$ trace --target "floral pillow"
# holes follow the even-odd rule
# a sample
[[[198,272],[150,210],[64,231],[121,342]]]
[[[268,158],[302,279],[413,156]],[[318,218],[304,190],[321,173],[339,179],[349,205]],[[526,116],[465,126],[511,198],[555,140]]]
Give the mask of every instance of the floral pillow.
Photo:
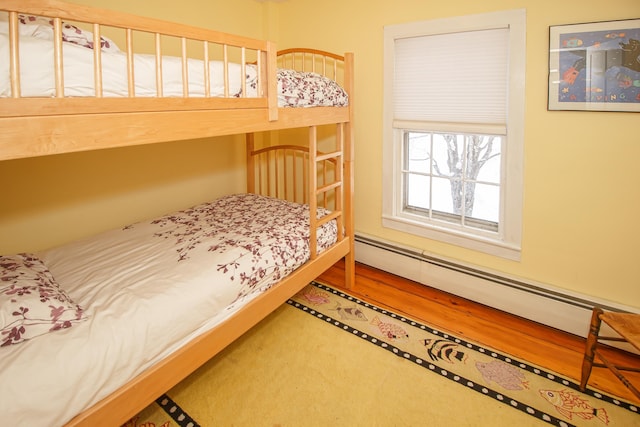
[[[300,107],[325,106],[348,106],[348,94],[334,81],[326,77],[316,73],[299,71],[286,69],[279,69],[277,74],[278,84],[278,93],[279,105],[283,106]]]
[[[20,36],[32,37],[47,40],[53,40],[53,27],[54,29],[53,19],[39,16],[20,14],[18,15],[19,29]],[[62,24],[62,41],[93,49],[93,34],[74,25],[64,22]],[[120,50],[113,41],[101,35],[101,50],[105,52],[120,52]],[[7,23],[2,21],[7,20],[8,14],[0,14],[0,32],[6,32]]]
[[[47,333],[70,327],[77,323],[87,319],[83,309],[72,301],[70,297],[59,287],[51,273],[39,258],[31,254],[19,254],[8,256],[0,256],[0,348],[25,341]]]
[[[62,35],[63,41],[79,45],[90,49],[94,49],[93,34],[74,25],[67,23],[62,23]],[[107,52],[118,52],[120,51],[116,44],[108,38],[101,36],[100,38],[101,50]]]

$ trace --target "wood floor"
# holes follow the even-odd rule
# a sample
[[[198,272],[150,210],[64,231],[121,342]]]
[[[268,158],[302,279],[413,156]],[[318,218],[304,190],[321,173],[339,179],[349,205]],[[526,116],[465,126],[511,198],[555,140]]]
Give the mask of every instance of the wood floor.
[[[442,330],[496,349],[558,373],[579,382],[585,340],[580,337],[551,328],[429,287],[362,264],[356,264],[356,283],[349,293],[379,306],[391,309]],[[633,402],[640,402],[607,368],[594,368],[589,381],[589,385]],[[342,263],[338,263],[318,279],[329,285],[344,289],[344,268]],[[640,356],[613,349],[604,355],[617,364],[640,367]],[[636,387],[640,384],[640,374],[631,372],[628,376]]]

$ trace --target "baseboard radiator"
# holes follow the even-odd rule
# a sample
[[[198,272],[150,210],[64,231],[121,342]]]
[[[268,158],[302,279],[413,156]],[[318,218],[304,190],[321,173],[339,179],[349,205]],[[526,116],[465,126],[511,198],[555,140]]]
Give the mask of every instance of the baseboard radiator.
[[[521,317],[580,336],[585,337],[588,331],[592,308],[597,305],[607,310],[638,312],[637,309],[575,293],[571,293],[546,285],[509,277],[493,272],[436,257],[421,251],[362,235],[355,235],[355,255],[358,262],[365,264],[414,281]]]

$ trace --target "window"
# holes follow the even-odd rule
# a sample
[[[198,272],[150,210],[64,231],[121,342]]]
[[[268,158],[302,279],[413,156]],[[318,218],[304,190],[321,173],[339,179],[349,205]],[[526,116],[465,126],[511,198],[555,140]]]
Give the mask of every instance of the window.
[[[385,27],[384,124],[384,141],[383,226],[512,259],[519,259],[521,238],[525,49],[525,11],[517,10],[419,22]]]

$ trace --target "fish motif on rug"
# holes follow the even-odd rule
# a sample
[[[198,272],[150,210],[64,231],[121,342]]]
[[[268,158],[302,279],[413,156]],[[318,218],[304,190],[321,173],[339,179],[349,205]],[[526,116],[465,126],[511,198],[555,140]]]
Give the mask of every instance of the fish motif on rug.
[[[495,360],[488,362],[476,362],[476,367],[484,379],[489,383],[494,382],[508,390],[520,390],[529,388],[528,382],[523,372],[519,369],[502,361]]]
[[[343,307],[340,303],[336,303],[336,308],[332,309],[337,312],[341,319],[345,320],[368,321],[367,317],[361,309],[355,305],[347,307]]]
[[[299,294],[300,296],[310,303],[316,305],[320,305],[328,303],[330,300],[330,296],[329,294],[314,287],[307,287],[302,290]]]
[[[438,339],[423,339],[422,342],[427,349],[427,353],[433,361],[441,360],[449,363],[462,362],[464,363],[467,359],[466,354],[459,348],[458,344],[452,342],[448,340]]]
[[[387,321],[383,321],[376,315],[371,322],[371,325],[375,326],[377,330],[382,336],[393,340],[408,339],[409,336],[405,329],[397,324]]]
[[[554,406],[557,411],[570,420],[575,416],[589,421],[595,417],[606,425],[609,425],[609,418],[605,409],[601,408],[597,409],[592,406],[584,399],[579,396],[574,392],[564,389],[560,390],[539,390],[540,395],[547,401]]]

